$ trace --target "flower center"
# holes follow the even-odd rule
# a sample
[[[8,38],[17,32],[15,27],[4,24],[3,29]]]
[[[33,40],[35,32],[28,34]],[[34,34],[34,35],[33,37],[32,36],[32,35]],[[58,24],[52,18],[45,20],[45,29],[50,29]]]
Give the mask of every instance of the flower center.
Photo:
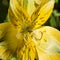
[[[30,26],[25,26],[27,27],[22,28],[22,33],[25,33],[23,32],[27,33],[27,32],[31,33],[32,31]]]

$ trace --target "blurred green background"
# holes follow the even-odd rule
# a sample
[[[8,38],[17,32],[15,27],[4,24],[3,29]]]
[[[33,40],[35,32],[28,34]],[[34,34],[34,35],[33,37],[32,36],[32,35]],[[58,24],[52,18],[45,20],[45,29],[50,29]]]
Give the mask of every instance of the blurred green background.
[[[55,5],[54,10],[51,16],[48,21],[43,25],[46,25],[51,26],[57,28],[59,31],[60,29],[60,0],[55,0]],[[8,21],[8,16],[7,16],[9,4],[9,0],[0,0],[0,23]]]

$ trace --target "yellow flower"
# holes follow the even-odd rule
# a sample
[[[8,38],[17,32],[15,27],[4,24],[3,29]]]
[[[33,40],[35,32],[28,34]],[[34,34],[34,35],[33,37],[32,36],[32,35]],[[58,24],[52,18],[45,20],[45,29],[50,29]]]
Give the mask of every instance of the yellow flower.
[[[10,6],[8,12],[10,20],[10,22],[0,24],[0,59],[7,60],[12,59],[10,58],[16,57],[17,59],[18,60],[60,60],[60,31],[57,30],[57,29],[47,26],[42,26],[42,24],[43,24],[47,21],[51,14],[53,10],[54,4],[54,0],[10,0]]]

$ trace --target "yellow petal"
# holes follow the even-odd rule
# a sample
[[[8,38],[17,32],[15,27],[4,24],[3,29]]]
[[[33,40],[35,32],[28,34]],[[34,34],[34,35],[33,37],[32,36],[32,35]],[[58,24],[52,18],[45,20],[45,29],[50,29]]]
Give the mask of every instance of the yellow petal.
[[[0,49],[0,57],[4,58],[2,59],[7,59],[8,60],[11,53],[12,56],[15,52],[16,55],[16,49],[23,47],[21,46],[24,45],[23,41],[23,37],[22,33],[19,37],[19,39],[16,35],[18,34],[17,28],[16,30],[14,26],[13,28],[13,25],[10,23],[2,23],[4,24],[0,24],[0,29],[2,32],[3,33],[0,32],[1,37],[0,35],[1,39],[0,37],[0,46],[2,46]]]
[[[59,60],[60,59],[60,31],[54,28],[48,26],[42,27],[40,29],[37,29],[36,31],[34,31],[34,35],[33,36],[34,36],[34,39],[33,40],[35,42],[35,45],[36,45],[36,50],[37,50],[38,54],[40,60]],[[38,36],[39,34],[38,33],[40,33],[40,36],[42,36],[40,40]],[[35,37],[37,37],[37,39]],[[37,32],[39,32],[37,33]],[[37,34],[38,34],[38,35]],[[35,35],[36,35],[36,36]],[[43,58],[44,57],[44,58]]]
[[[14,26],[15,27],[19,30],[20,30],[26,26],[26,24],[27,26],[29,22],[30,24],[30,18],[28,14],[24,9],[19,3],[19,1],[15,0],[10,0],[10,5],[9,12],[8,10],[10,20]]]
[[[33,42],[31,41],[29,42],[28,40],[25,44],[27,44],[23,46],[25,47],[21,47],[23,48],[19,50],[21,51],[18,52],[18,59],[21,60],[31,60],[38,59],[37,53]]]
[[[12,55],[8,49],[4,46],[0,46],[0,59],[5,59],[3,60],[9,59],[13,56]]]
[[[9,23],[1,23],[0,26],[0,39],[4,36],[8,27]]]
[[[41,8],[40,4],[37,9],[36,8],[36,12],[35,10],[31,17],[32,23],[33,30],[34,29],[38,28],[47,21],[51,14],[53,10],[54,4],[54,0],[49,0],[47,3],[43,4],[43,5]],[[45,2],[43,0],[41,1]]]

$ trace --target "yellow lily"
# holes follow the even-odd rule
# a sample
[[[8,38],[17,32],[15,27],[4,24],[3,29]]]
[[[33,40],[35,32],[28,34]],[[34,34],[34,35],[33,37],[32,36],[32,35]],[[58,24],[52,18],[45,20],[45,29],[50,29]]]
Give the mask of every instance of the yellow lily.
[[[40,26],[43,24],[47,21],[51,14],[53,10],[54,4],[54,0],[10,0],[10,6],[8,12],[10,20],[10,22],[0,24],[0,59],[7,60],[12,59],[10,58],[16,57],[17,59],[18,60],[60,60],[60,31],[59,31],[56,29],[52,27],[46,26]]]

